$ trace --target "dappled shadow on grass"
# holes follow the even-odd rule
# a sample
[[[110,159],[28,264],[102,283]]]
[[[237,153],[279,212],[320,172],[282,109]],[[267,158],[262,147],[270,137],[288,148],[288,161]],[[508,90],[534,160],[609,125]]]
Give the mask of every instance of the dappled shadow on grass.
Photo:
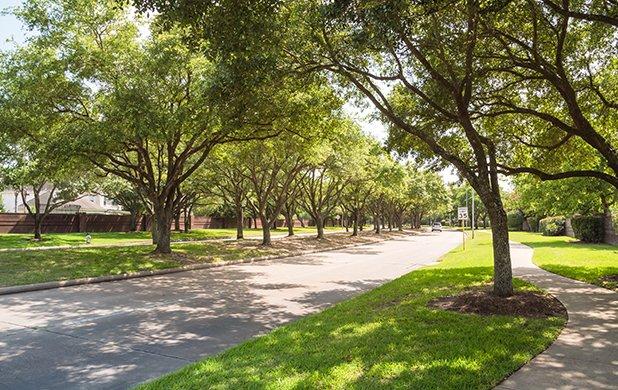
[[[609,276],[618,274],[618,264],[613,267],[597,267],[573,266],[558,264],[543,264],[542,268],[550,272],[570,278],[580,280],[602,287],[613,290],[618,290],[618,283],[615,279],[607,278]]]
[[[429,300],[487,282],[491,274],[490,266],[446,269],[430,268],[416,271],[354,299],[339,304],[319,314],[310,316],[187,368],[151,384],[150,388],[261,388],[269,386],[287,388],[490,388],[542,350],[555,338],[564,322],[561,318],[529,319],[519,317],[466,315],[431,309],[426,306]],[[313,304],[313,293],[298,301]]]
[[[0,297],[0,382],[15,387],[33,387],[44,382],[45,388],[98,387],[124,387],[161,375],[207,355],[214,354],[257,335],[264,334],[281,325],[386,282],[390,277],[372,277],[371,268],[352,277],[339,271],[343,264],[322,253],[278,261],[222,267],[179,274],[45,291]],[[361,263],[366,267],[371,264],[363,253],[347,255],[345,264]],[[20,324],[10,328],[1,327],[9,323]],[[32,370],[34,361],[40,369]],[[323,267],[333,271],[331,275]]]
[[[150,270],[173,268],[184,265],[200,263],[213,263],[270,256],[286,256],[307,251],[323,250],[349,244],[375,243],[383,238],[370,234],[366,234],[353,238],[346,234],[332,234],[322,241],[307,237],[277,240],[270,246],[263,246],[256,240],[195,242],[175,243],[172,247],[174,253],[170,255],[156,255],[151,253],[153,246],[133,246],[102,248],[103,247],[77,248],[43,251],[10,252],[0,253],[0,287],[108,275],[113,275]],[[369,254],[370,248],[348,249],[347,254],[362,253]],[[296,261],[315,262],[312,258],[306,259],[300,258]],[[397,233],[383,237],[398,237]]]

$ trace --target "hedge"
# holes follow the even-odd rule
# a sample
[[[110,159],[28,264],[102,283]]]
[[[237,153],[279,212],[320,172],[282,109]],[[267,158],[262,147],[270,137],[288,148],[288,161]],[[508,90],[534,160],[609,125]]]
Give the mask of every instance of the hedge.
[[[524,217],[522,212],[518,210],[519,211],[512,211],[507,213],[507,221],[508,229],[510,230],[517,231],[521,231],[523,228]]]
[[[539,220],[538,218],[533,216],[534,217],[528,217],[527,220],[529,227],[531,232],[538,232],[539,230]]]
[[[561,216],[555,216],[553,217],[547,217],[539,221],[539,229],[541,233],[545,236],[557,236],[564,235],[565,231],[565,221],[566,223],[565,217]]]
[[[597,216],[574,216],[571,221],[575,237],[584,242],[597,243],[604,241],[604,221],[603,217]]]

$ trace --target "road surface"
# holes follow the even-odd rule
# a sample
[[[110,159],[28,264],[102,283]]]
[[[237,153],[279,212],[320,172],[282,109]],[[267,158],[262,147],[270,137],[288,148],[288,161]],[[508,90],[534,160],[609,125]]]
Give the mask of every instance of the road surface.
[[[174,370],[189,363],[222,350],[307,314],[312,313],[389,281],[437,259],[460,243],[461,236],[455,232],[421,234],[347,249],[249,264],[245,264],[138,279],[18,294],[0,297],[0,389],[123,389]]]

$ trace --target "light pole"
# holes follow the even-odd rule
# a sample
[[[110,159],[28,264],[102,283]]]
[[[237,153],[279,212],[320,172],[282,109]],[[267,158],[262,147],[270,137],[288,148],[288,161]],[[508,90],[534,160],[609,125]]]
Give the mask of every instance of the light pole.
[[[471,189],[471,195],[472,199],[471,206],[472,204],[471,213],[471,217],[472,239],[474,239],[475,234],[474,229],[475,231],[475,198],[473,189]]]

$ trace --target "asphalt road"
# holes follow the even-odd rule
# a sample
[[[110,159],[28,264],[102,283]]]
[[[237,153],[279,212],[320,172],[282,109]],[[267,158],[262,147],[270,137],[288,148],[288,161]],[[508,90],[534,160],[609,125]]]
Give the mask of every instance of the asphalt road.
[[[254,336],[263,334],[276,327],[387,282],[423,265],[433,262],[460,243],[460,235],[454,232],[430,233],[341,250],[249,264],[238,265],[146,278],[18,294],[0,297],[0,389],[65,389],[82,388],[123,389],[174,370],[191,362],[218,352]]]

